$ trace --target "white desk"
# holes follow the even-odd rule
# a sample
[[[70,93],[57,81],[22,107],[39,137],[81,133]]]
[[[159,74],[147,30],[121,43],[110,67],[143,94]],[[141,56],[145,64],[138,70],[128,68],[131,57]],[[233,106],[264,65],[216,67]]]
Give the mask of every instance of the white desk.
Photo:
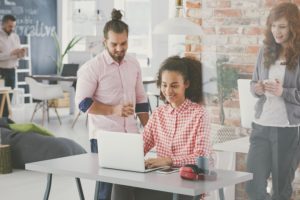
[[[222,163],[222,167],[225,163],[225,168],[228,169],[236,170],[236,159],[237,153],[243,153],[247,154],[249,150],[250,143],[249,141],[249,137],[244,137],[236,139],[227,141],[222,143],[218,143],[213,145],[213,150],[216,151],[221,151],[216,153],[218,156],[216,160],[217,163]],[[228,194],[229,195],[234,199],[235,193],[235,187],[234,187],[232,188],[231,188]],[[224,164],[224,159],[226,159],[226,161]],[[228,163],[227,161],[232,161]]]
[[[213,149],[219,151],[223,151],[237,153],[248,153],[250,145],[249,139],[248,135],[247,137],[244,137],[233,140],[230,140],[222,143],[218,143],[213,145]]]
[[[194,196],[211,191],[221,189],[224,187],[247,181],[252,179],[252,175],[251,173],[222,170],[217,170],[218,176],[217,181],[190,181],[181,179],[178,173],[165,175],[154,172],[146,173],[142,173],[100,168],[98,165],[98,155],[91,153],[43,161],[26,164],[25,168],[29,170],[48,173],[48,183],[45,194],[44,199],[48,199],[51,186],[52,174],[76,177],[77,185],[81,199],[84,199],[83,193],[81,187],[79,178],[83,178],[92,180],[124,185],[161,191],[170,192],[174,194],[172,199],[177,199],[179,194]]]

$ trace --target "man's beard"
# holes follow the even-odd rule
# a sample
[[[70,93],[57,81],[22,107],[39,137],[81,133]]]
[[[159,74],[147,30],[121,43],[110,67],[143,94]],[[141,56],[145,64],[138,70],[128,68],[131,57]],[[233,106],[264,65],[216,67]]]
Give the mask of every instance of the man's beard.
[[[2,30],[7,33],[8,37],[13,31],[8,31],[4,29]]]
[[[126,52],[122,53],[122,55],[120,55],[112,54],[110,51],[109,53],[110,55],[113,59],[114,60],[117,62],[121,62],[125,56]]]

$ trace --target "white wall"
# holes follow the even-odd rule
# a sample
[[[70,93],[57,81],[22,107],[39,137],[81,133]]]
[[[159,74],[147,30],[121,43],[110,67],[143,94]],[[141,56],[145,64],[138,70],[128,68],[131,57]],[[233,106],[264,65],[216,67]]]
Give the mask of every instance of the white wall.
[[[155,76],[158,70],[159,66],[164,59],[168,57],[169,53],[168,52],[168,36],[164,35],[152,35],[152,54],[151,58],[150,68],[143,68],[143,76]],[[68,13],[71,5],[71,0],[57,0],[57,19],[58,35],[62,43],[63,50],[66,46],[66,45],[71,38],[68,38],[70,29],[69,25],[68,20],[70,20],[71,13]],[[156,25],[162,21],[168,18],[170,14],[168,13],[170,1],[174,0],[165,1],[157,0],[151,0],[151,8],[152,16],[152,20],[150,25],[153,30]],[[111,11],[114,6],[114,0],[96,0],[96,9],[102,10],[107,18],[110,19]]]
[[[64,48],[68,40],[67,36],[68,30],[66,26],[67,24],[68,5],[68,1],[64,0],[57,0],[57,33],[61,43],[63,41],[62,45],[63,47]]]
[[[149,69],[143,69],[143,75],[148,76],[155,76],[161,63],[168,55],[168,37],[165,35],[156,35],[152,34],[152,51],[151,64],[150,62],[151,68]],[[168,9],[169,1],[153,0],[151,2],[151,12],[152,16],[151,29],[154,30],[154,27],[162,21],[168,18]]]

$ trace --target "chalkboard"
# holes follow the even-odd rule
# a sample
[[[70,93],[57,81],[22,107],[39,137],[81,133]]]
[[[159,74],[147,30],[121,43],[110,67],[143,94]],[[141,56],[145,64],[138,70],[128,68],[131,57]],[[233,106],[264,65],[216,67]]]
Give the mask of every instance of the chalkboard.
[[[17,20],[16,33],[20,36],[22,44],[26,42],[26,37],[29,33],[31,37],[31,47],[32,69],[33,74],[56,74],[56,68],[54,63],[52,59],[56,57],[56,51],[52,36],[51,36],[53,32],[56,32],[57,26],[57,0],[0,0],[0,14],[1,20],[4,15],[9,14],[14,15]]]

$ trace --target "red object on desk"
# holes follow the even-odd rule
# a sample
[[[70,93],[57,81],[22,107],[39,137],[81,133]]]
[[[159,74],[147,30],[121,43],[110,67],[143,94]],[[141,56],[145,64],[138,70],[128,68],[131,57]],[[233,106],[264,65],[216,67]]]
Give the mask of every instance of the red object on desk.
[[[217,173],[215,171],[211,171],[207,174],[201,173],[197,173],[197,171],[194,166],[193,168],[190,164],[190,166],[185,166],[180,168],[179,175],[180,173],[181,178],[189,180],[200,180],[215,181],[217,178]]]
[[[181,178],[191,180],[199,180],[199,176],[198,173],[195,172],[193,168],[185,166],[183,167],[181,167],[179,173],[181,177]]]

